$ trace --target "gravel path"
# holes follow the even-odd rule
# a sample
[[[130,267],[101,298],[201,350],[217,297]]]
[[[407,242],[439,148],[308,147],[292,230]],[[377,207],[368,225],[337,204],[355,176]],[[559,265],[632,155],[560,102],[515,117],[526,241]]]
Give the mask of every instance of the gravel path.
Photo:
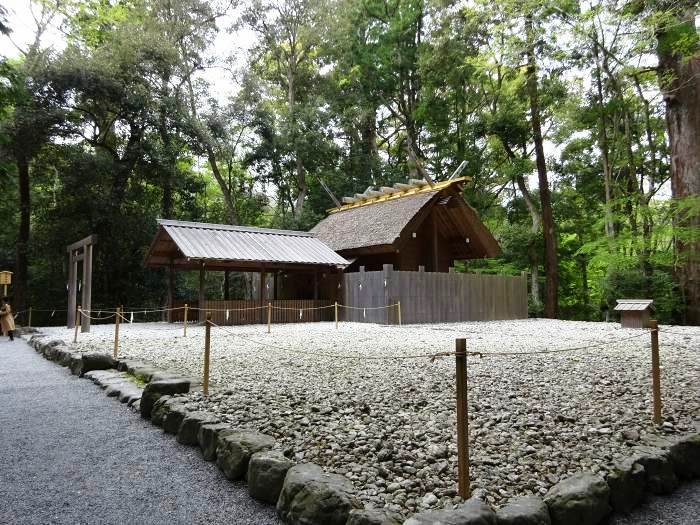
[[[274,435],[279,447],[299,461],[312,461],[353,480],[360,498],[369,506],[386,507],[407,515],[425,508],[449,507],[460,502],[456,492],[455,358],[405,359],[411,356],[454,351],[456,337],[466,337],[468,350],[485,353],[483,358],[469,357],[469,401],[472,487],[475,495],[498,507],[514,495],[543,494],[559,480],[579,471],[604,472],[652,433],[688,433],[700,416],[700,327],[660,327],[664,428],[659,430],[651,422],[650,336],[647,331],[620,328],[619,324],[532,319],[522,320],[394,327],[359,323],[313,323],[274,325],[269,335],[266,326],[252,325],[211,329],[211,378],[219,388],[205,400],[196,392],[185,397],[189,407],[214,412],[233,426]],[[193,376],[201,376],[204,332],[201,326],[191,326],[185,339],[179,326],[159,323],[121,325],[121,353]],[[77,350],[111,352],[114,326],[98,325],[88,334],[79,334]],[[70,342],[72,331],[56,327],[45,332]],[[578,351],[531,354],[535,351],[573,348]]]
[[[611,521],[610,525],[697,525],[700,521],[698,514],[700,507],[700,481],[688,484],[683,484],[673,495],[666,497],[655,497],[647,503],[628,516],[620,517]]]
[[[245,488],[226,481],[215,466],[202,460],[197,449],[183,446],[143,420],[134,412],[104,395],[92,382],[71,376],[66,369],[44,360],[20,340],[10,343],[3,337],[0,348],[0,523],[25,524],[120,524],[129,523],[152,524],[237,524],[264,525],[279,524],[272,507],[261,505],[250,499]]]

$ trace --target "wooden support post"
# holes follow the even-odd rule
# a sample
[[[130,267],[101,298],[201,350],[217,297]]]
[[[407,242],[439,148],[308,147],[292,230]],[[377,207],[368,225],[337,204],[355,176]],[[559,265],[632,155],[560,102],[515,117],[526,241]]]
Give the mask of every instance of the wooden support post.
[[[92,311],[91,304],[92,269],[93,244],[86,244],[83,250],[83,276],[82,299],[82,307],[88,312],[88,316],[80,320],[81,326],[81,332],[86,333],[90,333]]]
[[[166,313],[166,319],[168,323],[172,323],[174,314],[173,307],[174,307],[175,287],[175,271],[172,261],[168,268],[168,277],[167,300],[167,306],[168,310]]]
[[[335,323],[335,328],[338,329],[338,303],[336,300],[334,305]]]
[[[649,325],[651,329],[652,370],[653,402],[653,420],[656,425],[662,425],[661,404],[661,390],[660,367],[658,328],[658,322],[655,320],[650,320]]]
[[[268,329],[268,333],[271,333],[271,322],[272,310],[272,306],[270,302],[268,302],[268,309],[267,307],[268,312],[267,319]]]
[[[116,359],[118,358],[119,350],[119,334],[121,318],[122,306],[118,306],[116,311],[115,320],[114,346],[113,349],[113,358]]]
[[[198,311],[200,315],[203,315],[205,304],[206,297],[205,290],[205,266],[203,260],[200,264],[199,283],[198,307],[199,309]],[[201,317],[198,318],[199,322],[202,321]]]
[[[470,493],[468,418],[467,369],[466,338],[456,339],[456,380],[457,402],[457,432],[458,464],[458,495],[468,500]]]
[[[77,343],[77,335],[81,325],[82,310],[80,305],[77,306],[76,318],[76,322],[74,328],[74,343]]]
[[[205,337],[204,360],[203,388],[203,395],[208,397],[209,385],[209,377],[210,355],[210,344],[211,322],[211,314],[207,313],[206,317],[205,328]]]
[[[433,272],[439,272],[439,253],[438,242],[439,232],[435,208],[434,209],[432,218],[433,234]]]
[[[28,313],[28,327],[31,327],[32,319],[32,308],[30,305]]]
[[[401,300],[397,301],[398,320],[398,325],[401,326],[402,324],[401,309],[401,305],[400,301]]]
[[[77,263],[75,260],[73,251],[69,251],[68,265],[68,295],[67,318],[67,328],[74,328],[76,322],[77,300],[76,282],[77,278]]]
[[[265,286],[266,282],[266,273],[264,267],[260,273],[260,282],[259,299],[260,305],[262,308],[266,295],[266,290]],[[259,313],[259,321],[262,325],[263,321],[263,310],[261,307],[258,311]]]
[[[183,332],[183,337],[186,337],[187,335],[188,313],[188,305],[186,302],[184,305],[184,311]]]

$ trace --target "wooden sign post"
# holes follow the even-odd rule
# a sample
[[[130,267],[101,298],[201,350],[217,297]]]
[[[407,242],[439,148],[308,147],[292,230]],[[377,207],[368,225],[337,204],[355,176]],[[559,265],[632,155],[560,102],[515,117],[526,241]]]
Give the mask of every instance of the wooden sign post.
[[[7,296],[8,292],[8,285],[10,285],[12,280],[12,276],[13,272],[9,271],[0,271],[0,283],[3,287],[3,297]]]

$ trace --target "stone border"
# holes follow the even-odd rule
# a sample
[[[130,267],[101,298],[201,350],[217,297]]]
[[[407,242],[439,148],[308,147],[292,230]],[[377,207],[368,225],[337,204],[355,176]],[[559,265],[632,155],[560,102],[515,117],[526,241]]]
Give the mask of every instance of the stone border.
[[[296,464],[274,448],[275,440],[270,436],[255,432],[237,430],[221,422],[210,413],[188,411],[177,396],[200,386],[199,382],[128,358],[117,360],[106,354],[72,352],[69,346],[59,340],[46,341],[46,335],[34,332],[28,343],[46,358],[69,368],[73,374],[93,380],[113,396],[140,412],[141,416],[174,435],[179,443],[200,447],[204,460],[215,461],[226,478],[233,481],[247,481],[250,496],[259,501],[275,505],[280,519],[291,525],[401,525],[401,517],[384,509],[365,509],[354,493],[352,482],[342,475],[324,472],[320,466],[309,463]],[[554,485],[542,499],[537,496],[515,497],[497,511],[479,499],[473,498],[451,510],[431,510],[417,513],[404,521],[402,525],[601,525],[613,513],[626,514],[643,503],[647,495],[671,494],[681,481],[700,478],[700,432],[673,437],[654,436],[633,449],[633,455],[617,465],[605,478],[599,474],[584,472],[578,473]],[[128,379],[127,374],[147,383],[143,391]]]

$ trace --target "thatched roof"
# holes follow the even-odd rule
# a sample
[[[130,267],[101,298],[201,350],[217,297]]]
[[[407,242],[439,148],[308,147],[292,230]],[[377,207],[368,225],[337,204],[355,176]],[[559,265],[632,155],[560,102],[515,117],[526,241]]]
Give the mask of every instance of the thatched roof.
[[[311,231],[317,238],[336,251],[346,250],[370,246],[392,244],[400,235],[403,230],[422,208],[437,194],[439,190],[434,190],[406,196],[392,200],[387,200],[369,205],[348,208],[332,213],[328,217],[317,224]]]
[[[311,231],[316,237],[334,250],[347,257],[353,257],[360,253],[398,251],[407,238],[409,230],[414,231],[430,215],[440,226],[440,234],[454,245],[455,258],[492,257],[500,254],[498,243],[480,220],[476,211],[465,202],[462,196],[462,177],[450,180],[429,184],[425,181],[412,180],[410,184],[397,184],[392,187],[383,187],[378,190],[370,188],[362,194],[344,198],[345,205],[329,210],[329,216],[317,224]]]

